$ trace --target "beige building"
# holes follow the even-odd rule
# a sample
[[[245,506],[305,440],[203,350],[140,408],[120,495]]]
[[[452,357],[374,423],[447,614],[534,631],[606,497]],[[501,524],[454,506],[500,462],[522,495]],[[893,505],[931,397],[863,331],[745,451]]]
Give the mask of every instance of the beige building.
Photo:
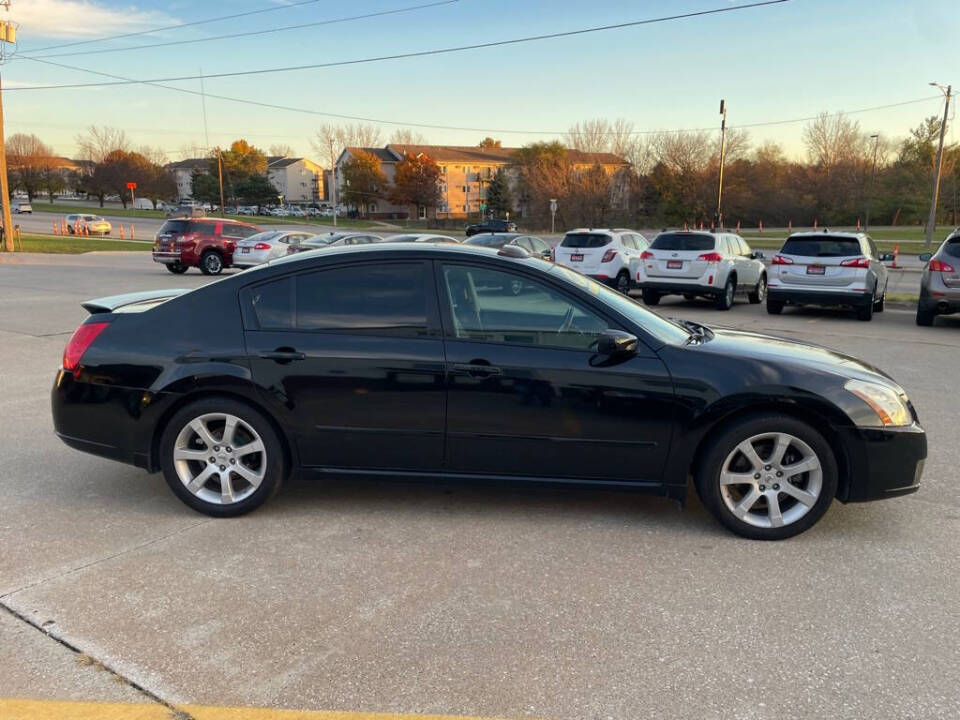
[[[324,171],[319,165],[308,159],[273,156],[267,158],[267,176],[282,197],[284,203],[315,203],[324,197]],[[174,176],[180,201],[192,200],[192,175],[196,170],[205,171],[209,168],[210,162],[208,158],[192,158],[181,161],[170,163],[165,166]]]
[[[377,157],[388,180],[392,184],[397,165],[407,154],[428,156],[439,165],[441,173],[439,182],[440,202],[435,209],[419,208],[420,217],[425,218],[428,212],[438,218],[464,218],[481,213],[481,205],[486,203],[488,185],[499,168],[509,168],[512,156],[518,148],[467,146],[446,146],[390,144],[383,148],[345,148],[336,162],[338,192],[343,187],[342,166],[356,157],[357,152],[364,151]],[[598,164],[611,175],[628,168],[628,164],[624,159],[609,153],[586,153],[568,149],[568,156],[576,169],[587,169]],[[397,206],[382,198],[371,198],[367,203],[366,211],[368,215],[384,218],[407,216],[410,210],[408,206]],[[515,174],[508,171],[508,179],[512,184],[516,182]]]

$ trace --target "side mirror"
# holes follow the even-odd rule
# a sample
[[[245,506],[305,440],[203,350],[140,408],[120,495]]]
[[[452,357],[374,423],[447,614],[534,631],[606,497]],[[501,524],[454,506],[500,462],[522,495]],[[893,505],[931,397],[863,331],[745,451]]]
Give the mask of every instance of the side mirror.
[[[879,259],[883,262],[892,261],[896,259],[893,253],[881,253]]]
[[[764,253],[760,251],[754,251],[752,254],[752,258],[755,259],[763,259],[764,257]]]
[[[607,329],[600,335],[597,345],[597,352],[610,356],[626,356],[636,354],[638,343],[638,338],[632,334],[622,331],[611,329]]]
[[[924,263],[929,262],[932,257],[932,253],[923,253],[918,256],[919,261],[924,262]]]

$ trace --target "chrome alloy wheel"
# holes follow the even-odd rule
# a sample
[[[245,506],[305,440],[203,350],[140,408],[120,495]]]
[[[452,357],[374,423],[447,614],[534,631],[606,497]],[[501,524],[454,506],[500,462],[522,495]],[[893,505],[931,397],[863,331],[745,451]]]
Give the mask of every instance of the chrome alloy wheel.
[[[243,501],[257,490],[263,480],[267,465],[266,449],[261,438],[254,428],[236,416],[223,413],[208,413],[195,418],[185,425],[176,438],[173,450],[174,467],[177,475],[188,491],[203,501],[214,504],[229,505]]]
[[[755,435],[739,443],[727,456],[723,463],[719,478],[721,497],[731,513],[745,523],[762,528],[776,528],[792,524],[807,514],[817,502],[823,486],[823,471],[820,459],[807,443],[788,433],[773,432]]]

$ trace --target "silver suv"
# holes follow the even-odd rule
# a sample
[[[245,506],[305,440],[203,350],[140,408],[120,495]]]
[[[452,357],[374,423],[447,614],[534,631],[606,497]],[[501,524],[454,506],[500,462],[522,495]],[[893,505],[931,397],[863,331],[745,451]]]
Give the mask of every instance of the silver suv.
[[[744,239],[734,233],[693,231],[665,231],[656,236],[648,249],[631,263],[631,275],[642,290],[644,303],[655,306],[664,295],[681,294],[689,300],[701,295],[712,298],[720,310],[728,310],[733,304],[736,293],[746,293],[751,303],[757,304],[763,301],[767,285],[766,269],[761,261],[762,253],[753,252]]]
[[[824,231],[799,233],[789,236],[779,252],[771,261],[767,307],[769,314],[780,314],[785,304],[851,307],[856,311],[858,320],[871,321],[874,312],[883,312],[889,274],[882,261],[893,260],[893,254],[879,254],[873,240],[863,233]]]
[[[935,316],[939,314],[950,314],[960,311],[960,228],[947,238],[935,254],[924,253],[919,256],[920,260],[927,263],[921,279],[921,287],[915,323],[922,326],[933,326]]]

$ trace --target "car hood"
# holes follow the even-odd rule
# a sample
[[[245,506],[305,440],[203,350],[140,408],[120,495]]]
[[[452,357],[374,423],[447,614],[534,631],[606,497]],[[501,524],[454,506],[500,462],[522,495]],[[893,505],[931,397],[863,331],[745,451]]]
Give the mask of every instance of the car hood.
[[[877,367],[853,357],[825,347],[804,342],[736,329],[710,326],[713,337],[701,347],[709,352],[718,352],[728,355],[753,359],[764,362],[786,363],[830,373],[845,378],[854,378],[891,386],[899,393],[904,393],[903,389],[888,375]]]

